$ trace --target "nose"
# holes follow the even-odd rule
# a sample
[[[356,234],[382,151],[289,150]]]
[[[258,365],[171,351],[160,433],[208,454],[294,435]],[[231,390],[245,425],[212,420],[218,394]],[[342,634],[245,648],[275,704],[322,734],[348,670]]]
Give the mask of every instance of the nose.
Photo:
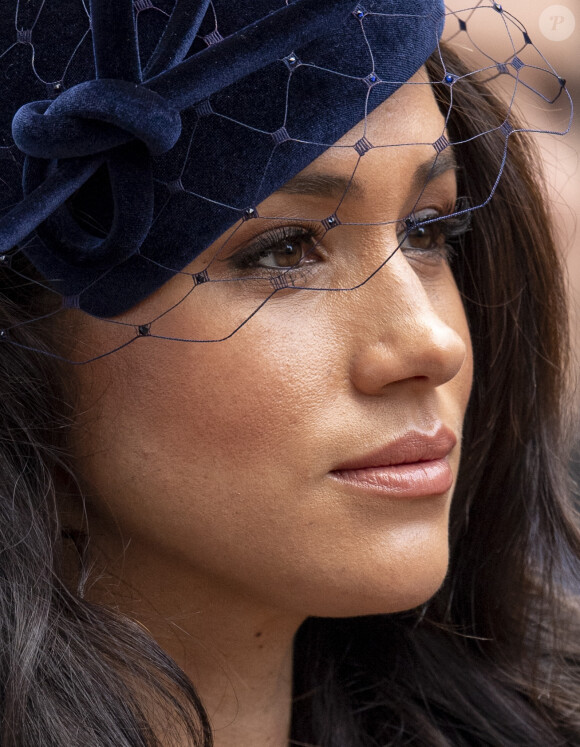
[[[359,309],[357,317],[365,320],[364,329],[357,328],[349,376],[358,392],[373,396],[382,395],[390,385],[410,381],[436,387],[448,382],[458,374],[467,358],[469,341],[466,321],[458,292],[450,275],[446,285],[435,290],[423,285],[402,253],[397,253],[385,267],[358,292],[362,292],[358,302],[370,306],[361,313]]]

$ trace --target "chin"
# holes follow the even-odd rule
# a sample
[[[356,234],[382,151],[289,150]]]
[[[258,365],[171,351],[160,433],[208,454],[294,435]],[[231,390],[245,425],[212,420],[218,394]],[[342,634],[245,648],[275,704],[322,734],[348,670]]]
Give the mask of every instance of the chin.
[[[423,555],[387,568],[383,564],[377,563],[373,571],[365,574],[343,573],[324,588],[319,587],[318,592],[311,595],[308,615],[318,617],[350,617],[394,613],[412,609],[425,603],[439,590],[445,579],[448,568],[448,554],[446,545],[444,552],[427,552]]]

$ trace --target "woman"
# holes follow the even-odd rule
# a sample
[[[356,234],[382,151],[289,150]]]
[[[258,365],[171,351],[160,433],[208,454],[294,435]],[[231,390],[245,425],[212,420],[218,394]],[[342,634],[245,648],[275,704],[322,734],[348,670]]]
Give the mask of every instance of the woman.
[[[89,8],[100,83],[82,88],[77,80],[51,102],[28,103],[13,127],[17,146],[27,155],[23,198],[6,200],[0,235],[4,243],[2,380],[2,745],[11,745],[370,745],[572,745],[580,740],[577,589],[580,546],[565,483],[563,415],[567,337],[561,275],[530,142],[489,88],[448,50],[440,56],[441,8],[430,3],[369,3],[344,12],[343,3],[264,3],[176,5],[164,44],[146,33],[128,53],[113,45],[130,29],[134,12],[97,1]],[[149,91],[175,103],[178,79],[202,35],[211,53],[196,58],[216,89],[182,117],[186,135],[170,135],[177,119]],[[153,89],[135,88],[126,72],[139,49]],[[261,127],[281,89],[284,118]],[[484,12],[514,31],[501,6],[487,6]],[[120,109],[132,137],[119,134]],[[251,137],[272,133],[267,149]],[[251,73],[236,78],[240,59]],[[344,60],[357,74],[332,67]],[[98,153],[107,149],[108,176]]]

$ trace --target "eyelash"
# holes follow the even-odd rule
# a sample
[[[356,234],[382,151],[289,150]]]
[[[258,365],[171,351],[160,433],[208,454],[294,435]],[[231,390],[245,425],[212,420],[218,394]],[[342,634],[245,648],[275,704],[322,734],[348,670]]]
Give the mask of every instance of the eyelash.
[[[401,229],[397,234],[400,248],[407,253],[413,253],[419,255],[431,255],[435,259],[440,259],[450,262],[456,247],[448,242],[455,242],[469,230],[471,222],[471,213],[467,212],[434,220],[440,214],[431,208],[418,212],[400,223]],[[304,257],[293,265],[274,267],[259,264],[260,260],[273,253],[285,243],[290,245],[307,244],[306,257],[315,258],[315,252],[319,250],[321,241],[326,232],[322,225],[314,223],[307,228],[303,226],[285,226],[277,227],[259,236],[251,244],[232,255],[228,261],[233,270],[248,271],[254,269],[264,270],[272,272],[294,272],[305,269]],[[433,241],[427,247],[404,245],[411,240],[424,238],[432,228],[437,231],[437,236],[442,238],[441,242]]]

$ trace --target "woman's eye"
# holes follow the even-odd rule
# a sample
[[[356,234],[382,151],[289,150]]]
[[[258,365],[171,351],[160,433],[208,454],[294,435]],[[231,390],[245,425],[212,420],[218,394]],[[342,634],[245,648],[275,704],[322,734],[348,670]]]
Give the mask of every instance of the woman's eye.
[[[404,229],[405,229],[404,235],[400,236],[401,248],[422,251],[437,251],[445,248],[448,238],[448,234],[446,220],[443,219],[422,225],[409,225],[409,220],[405,221]],[[414,221],[418,223],[435,219],[439,216],[435,211],[424,211],[414,215]]]
[[[277,244],[269,251],[262,253],[257,264],[260,266],[276,268],[286,268],[298,266],[302,261],[313,248],[313,244],[310,239],[298,238],[293,239],[288,239]]]
[[[259,237],[255,242],[232,257],[234,265],[238,269],[263,268],[281,270],[295,268],[314,260],[314,251],[318,242],[313,234],[298,228],[289,227],[276,230],[272,232]]]
[[[452,251],[450,243],[459,238],[469,230],[471,221],[471,215],[469,211],[459,211],[456,215],[451,214],[438,220],[440,213],[430,210],[415,214],[412,224],[409,219],[403,224],[399,237],[401,249],[425,253],[431,252],[441,257],[450,258]]]
[[[440,249],[445,246],[447,238],[445,233],[439,223],[434,223],[423,226],[418,226],[408,232],[401,246],[403,247],[425,251],[435,249]]]

